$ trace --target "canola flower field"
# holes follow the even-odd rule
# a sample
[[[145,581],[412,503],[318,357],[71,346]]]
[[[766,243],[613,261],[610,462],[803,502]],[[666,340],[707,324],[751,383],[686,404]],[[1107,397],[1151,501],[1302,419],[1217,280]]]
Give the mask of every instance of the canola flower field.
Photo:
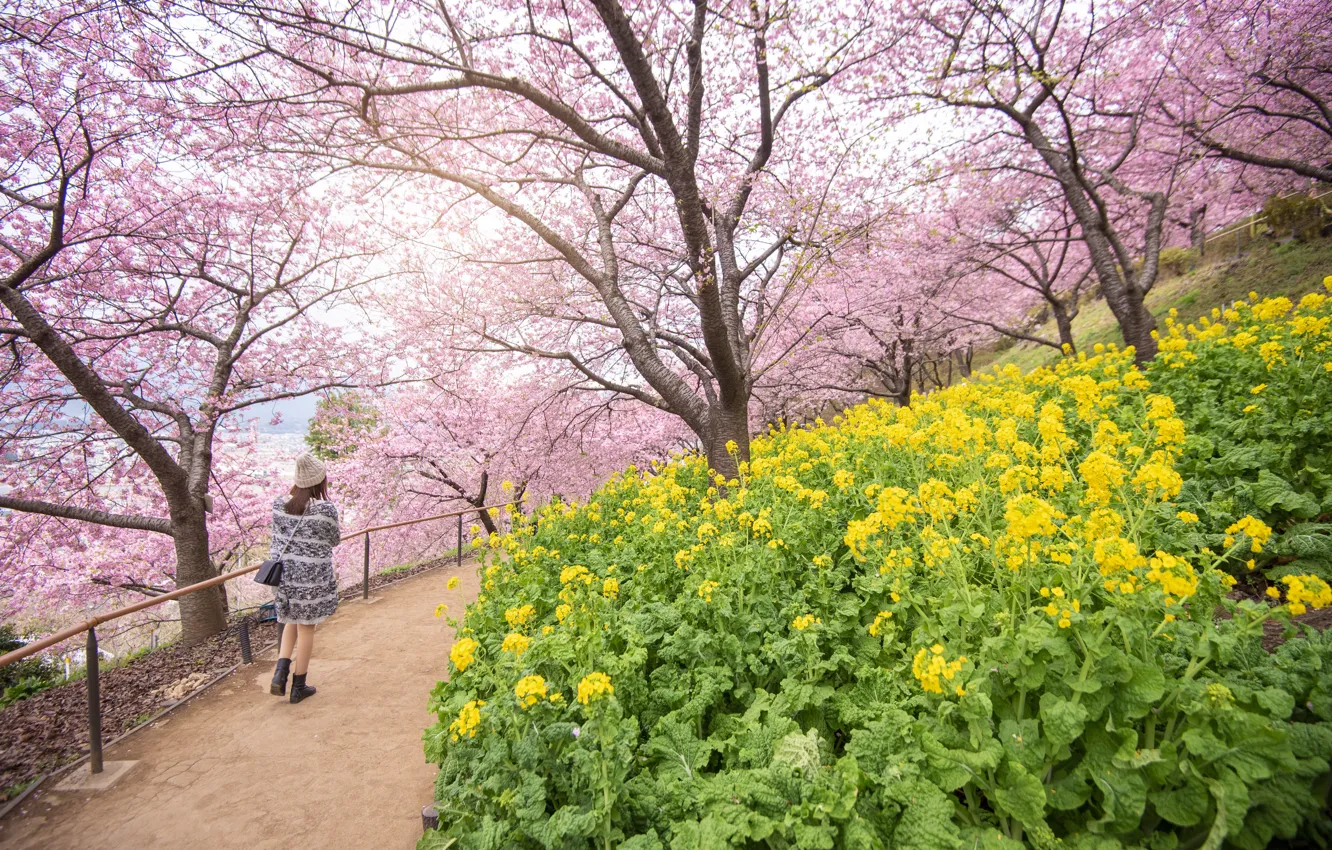
[[[425,732],[427,758],[440,765],[436,793],[442,826],[421,839],[421,848],[1108,848],[1261,847],[1294,840],[1324,846],[1332,837],[1327,805],[1332,747],[1332,640],[1291,618],[1332,604],[1332,301],[1320,292],[1298,302],[1253,299],[1188,328],[1167,321],[1157,361],[1138,370],[1130,350],[1100,349],[1024,375],[1011,368],[895,407],[873,401],[811,426],[775,430],[755,440],[736,480],[718,478],[697,455],[625,471],[580,505],[552,504],[489,541],[482,596],[467,610],[451,655],[452,675],[430,697],[439,721]],[[1275,622],[1286,640],[1266,651],[1263,634]]]

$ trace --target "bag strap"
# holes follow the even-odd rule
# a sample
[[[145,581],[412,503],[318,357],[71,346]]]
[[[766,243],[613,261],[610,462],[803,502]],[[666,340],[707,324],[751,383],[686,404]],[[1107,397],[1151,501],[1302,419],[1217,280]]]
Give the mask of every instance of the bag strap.
[[[284,544],[282,548],[273,559],[278,560],[282,558],[304,520],[308,512],[309,505],[307,502],[306,511],[300,517],[296,525]]]

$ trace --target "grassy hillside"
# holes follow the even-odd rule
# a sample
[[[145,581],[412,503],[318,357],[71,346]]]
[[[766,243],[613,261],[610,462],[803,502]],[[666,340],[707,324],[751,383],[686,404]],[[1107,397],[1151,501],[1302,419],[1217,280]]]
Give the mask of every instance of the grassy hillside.
[[[1185,274],[1161,279],[1146,300],[1149,307],[1160,320],[1173,308],[1177,309],[1180,321],[1189,322],[1226,303],[1246,297],[1251,290],[1263,296],[1298,296],[1320,287],[1323,277],[1332,273],[1332,240],[1319,240],[1312,243],[1294,243],[1278,246],[1259,245],[1245,256],[1205,263]],[[1090,349],[1094,343],[1123,343],[1122,336],[1112,314],[1103,299],[1085,300],[1074,324],[1075,338],[1080,349]],[[1057,356],[1053,349],[1024,342],[1016,344],[1007,341],[994,349],[976,352],[973,368],[977,371],[1012,363],[1024,370],[1051,363]],[[1041,328],[1041,336],[1058,338],[1052,321]]]

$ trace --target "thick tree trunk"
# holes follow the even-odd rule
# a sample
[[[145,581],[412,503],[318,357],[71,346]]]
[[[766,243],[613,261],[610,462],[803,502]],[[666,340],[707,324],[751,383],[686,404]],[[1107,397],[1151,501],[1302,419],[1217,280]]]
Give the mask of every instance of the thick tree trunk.
[[[969,345],[964,349],[958,349],[956,353],[960,376],[963,378],[970,378],[972,375],[972,364],[974,353],[973,346]]]
[[[1107,299],[1119,322],[1125,343],[1134,347],[1136,363],[1142,364],[1151,360],[1156,356],[1158,345],[1152,334],[1157,328],[1156,319],[1146,307],[1142,296],[1134,287],[1126,287],[1123,300],[1128,308],[1122,314],[1115,309],[1116,305]]]
[[[1147,247],[1139,282],[1134,281],[1132,269],[1123,267],[1116,255],[1112,237],[1108,231],[1111,225],[1093,205],[1073,167],[1055,147],[1036,123],[1028,118],[1020,122],[1027,140],[1043,159],[1057,180],[1082,232],[1102,294],[1119,324],[1126,344],[1135,347],[1135,360],[1142,364],[1156,356],[1157,345],[1151,334],[1157,322],[1143,302],[1145,291],[1154,280],[1159,248],[1159,232],[1163,210],[1155,206],[1146,226],[1144,243]]]
[[[899,407],[909,407],[912,390],[914,371],[916,367],[910,344],[903,343],[904,350],[900,381],[890,396]]]
[[[747,400],[732,402],[729,406],[715,405],[709,408],[708,434],[702,435],[709,467],[730,480],[738,475],[738,461],[748,461],[750,454],[750,440],[748,418]],[[727,443],[733,441],[737,448],[734,457],[727,449]]]
[[[57,332],[29,300],[10,283],[0,281],[0,300],[27,331],[31,340],[61,372],[84,401],[148,467],[158,482],[170,508],[170,527],[177,554],[176,581],[177,587],[212,578],[216,573],[209,555],[207,526],[201,503],[191,494],[188,474],[146,427],[111,394],[102,378],[79,355],[68,341]],[[183,638],[187,645],[196,643],[220,631],[225,625],[225,590],[220,587],[189,595],[180,600]],[[103,524],[126,526],[115,522]]]
[[[1097,229],[1098,222],[1088,203],[1079,194],[1079,203],[1073,204],[1076,215],[1080,206],[1086,210],[1089,220],[1082,223],[1084,236],[1101,291],[1109,308],[1119,324],[1126,345],[1134,346],[1136,362],[1144,363],[1152,359],[1157,352],[1157,344],[1151,333],[1157,326],[1155,318],[1145,306],[1142,292],[1124,277],[1128,270],[1120,268],[1108,239]],[[1072,201],[1072,193],[1065,193]]]
[[[1052,314],[1055,320],[1061,345],[1067,347],[1068,354],[1076,354],[1076,349],[1071,324],[1072,318],[1065,309],[1063,305],[1057,301],[1051,301],[1050,305]]]
[[[176,586],[180,588],[215,577],[218,573],[210,558],[207,525],[201,513],[197,516],[191,514],[181,517],[173,517],[176,558]],[[182,642],[187,646],[197,644],[221,631],[226,625],[226,595],[224,586],[219,585],[181,597],[179,601],[182,625]]]

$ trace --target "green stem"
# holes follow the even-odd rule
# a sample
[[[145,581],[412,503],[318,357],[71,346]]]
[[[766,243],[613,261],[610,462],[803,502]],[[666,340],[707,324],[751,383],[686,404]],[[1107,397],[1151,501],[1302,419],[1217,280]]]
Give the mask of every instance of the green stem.
[[[1205,644],[1201,654],[1195,652],[1177,686],[1161,705],[1158,713],[1171,706],[1182,691],[1184,686],[1194,678],[1206,665],[1210,657],[1210,644]],[[1170,741],[1179,712],[1177,710],[1172,716],[1162,736],[1162,744]]]
[[[968,813],[974,825],[978,826],[982,825],[979,806],[975,797],[975,793],[971,783],[967,783],[963,789],[965,798],[968,808]]]
[[[1079,685],[1084,684],[1092,666],[1093,655],[1091,650],[1082,642],[1081,638],[1075,635],[1084,653],[1084,661],[1077,680]],[[1104,641],[1113,626],[1113,622],[1108,622],[1096,639],[1095,646],[1099,648]],[[1083,691],[1078,687],[1073,695],[1072,702],[1078,705]]]
[[[600,749],[599,757],[602,781],[603,799],[606,812],[603,823],[603,838],[604,850],[611,850],[611,819],[612,813],[610,795],[610,783],[606,765],[604,733],[599,729]]]

